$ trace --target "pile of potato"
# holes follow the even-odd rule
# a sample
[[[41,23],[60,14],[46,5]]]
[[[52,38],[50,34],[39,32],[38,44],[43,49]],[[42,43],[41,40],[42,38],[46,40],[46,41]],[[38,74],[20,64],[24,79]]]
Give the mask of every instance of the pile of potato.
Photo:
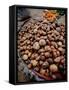
[[[30,70],[33,70],[37,72],[41,75],[47,77],[51,77],[53,79],[62,79],[64,77],[65,73],[65,25],[61,23],[55,22],[50,22],[48,21],[44,18],[34,18],[36,19],[31,19],[21,28],[23,29],[18,32],[18,50],[20,54],[22,59],[27,65]]]

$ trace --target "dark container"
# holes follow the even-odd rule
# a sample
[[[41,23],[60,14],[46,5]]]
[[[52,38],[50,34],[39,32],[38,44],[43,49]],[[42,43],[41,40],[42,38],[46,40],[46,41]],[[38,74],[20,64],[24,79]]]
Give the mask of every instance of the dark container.
[[[14,5],[9,7],[9,83],[16,85],[25,84],[41,83],[58,82],[66,82],[67,80],[67,8],[57,7],[51,7],[35,6],[16,5]],[[31,66],[28,64],[34,65],[32,64],[31,63],[32,59],[29,59],[25,61],[23,60],[24,58],[26,59],[28,57],[24,57],[24,55],[20,53],[22,52],[20,51],[19,51],[21,47],[19,46],[18,45],[20,45],[20,40],[18,44],[19,37],[19,33],[20,33],[23,35],[29,33],[27,30],[28,26],[31,26],[31,28],[34,28],[30,25],[28,24],[31,22],[35,22],[34,27],[36,23],[37,27],[38,26],[42,24],[44,26],[39,27],[41,30],[46,29],[46,30],[47,33],[50,32],[48,30],[50,29],[51,32],[51,29],[55,30],[60,33],[58,40],[55,39],[54,42],[58,43],[58,48],[56,49],[55,47],[55,49],[60,51],[59,59],[61,55],[62,57],[62,59],[60,60],[55,59],[59,56],[55,56],[54,58],[53,54],[54,56],[56,52],[51,49],[52,50],[50,54],[51,54],[51,57],[48,56],[48,53],[44,52],[45,57],[42,57],[41,54],[42,53],[38,54],[39,53],[38,49],[37,51],[33,49],[32,50],[32,55],[35,52],[37,54],[41,57],[39,62],[38,60],[38,62],[37,66],[32,66],[30,70],[28,67],[28,65]],[[47,41],[50,39],[51,41],[50,35],[48,34],[44,35],[43,37],[47,36],[46,40],[46,44],[45,46],[40,46],[40,48],[43,47],[43,50],[46,45],[49,46],[49,44],[51,48],[51,43],[53,46],[53,43]],[[29,40],[33,43],[34,42],[35,42],[37,38],[35,38],[30,39],[26,39]],[[50,27],[48,28],[46,28],[46,26],[44,20],[47,20],[47,25]],[[64,34],[63,38],[63,42],[61,43],[58,41],[62,41],[60,40],[60,36],[62,40],[62,34],[63,36]],[[55,70],[51,68],[53,67],[57,68],[59,69],[54,69],[57,71],[53,71]],[[60,47],[64,50],[64,53],[61,52],[61,48]],[[41,39],[42,33],[37,37],[40,37]],[[41,68],[39,63],[43,63],[41,62],[45,63],[41,65]],[[46,62],[41,60],[45,59],[44,60],[48,61]],[[25,27],[26,24],[27,26],[27,28],[23,28]],[[34,37],[34,34],[32,34],[32,37]],[[62,28],[61,30],[60,30],[59,26],[60,27]],[[64,27],[64,31],[63,31],[63,25]],[[41,71],[43,68],[44,71]],[[45,70],[44,76],[43,73]],[[62,44],[63,46],[59,46]],[[24,52],[22,51],[24,53],[25,53],[26,49]],[[35,61],[36,63],[36,59],[35,57]],[[36,32],[35,37],[37,34]],[[43,16],[43,17],[41,16],[42,14]],[[21,39],[23,37],[22,35]],[[32,57],[32,56],[33,55],[29,56]],[[21,33],[25,33],[23,34]],[[33,41],[30,40],[32,40],[33,39]],[[56,24],[53,24],[54,23]],[[22,47],[23,49],[23,46]],[[23,55],[23,58],[22,57]],[[54,66],[55,65],[57,66]]]

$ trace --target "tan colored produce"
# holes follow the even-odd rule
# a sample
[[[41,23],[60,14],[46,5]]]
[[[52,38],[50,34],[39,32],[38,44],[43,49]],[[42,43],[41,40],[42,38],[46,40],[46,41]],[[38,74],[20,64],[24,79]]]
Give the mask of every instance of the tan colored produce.
[[[57,63],[59,63],[61,59],[62,58],[58,57],[53,60]]]
[[[50,55],[50,53],[49,52],[45,52],[45,57],[49,57]]]
[[[27,55],[23,55],[23,60],[27,60],[28,58],[28,56]]]
[[[49,63],[47,61],[43,63],[42,66],[42,67],[46,69],[49,65]]]
[[[58,45],[61,46],[62,46],[62,42],[58,42]]]
[[[39,41],[39,45],[42,46],[46,45],[46,41],[43,39],[42,39]]]
[[[35,60],[31,60],[31,64],[34,66],[35,66],[39,63]]]
[[[40,72],[43,76],[45,74],[45,70],[43,69],[41,69]]]
[[[51,47],[46,45],[45,47],[45,51],[51,51]]]
[[[28,64],[28,68],[31,69],[32,65],[33,64]]]
[[[36,50],[38,50],[40,47],[38,42],[36,42],[33,44],[33,48]]]
[[[58,70],[58,69],[57,65],[53,64],[51,64],[50,67],[50,71],[53,72],[57,72]]]

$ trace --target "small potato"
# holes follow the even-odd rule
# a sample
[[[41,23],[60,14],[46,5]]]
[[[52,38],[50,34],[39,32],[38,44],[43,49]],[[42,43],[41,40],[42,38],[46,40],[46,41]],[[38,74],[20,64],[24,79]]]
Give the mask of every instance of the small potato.
[[[23,50],[26,50],[27,48],[27,46],[23,46]]]
[[[34,69],[35,71],[39,71],[39,67],[35,67]]]
[[[39,41],[41,39],[38,37],[36,37],[36,41]]]
[[[63,39],[64,41],[63,36],[60,36],[59,40],[63,41]]]
[[[52,50],[55,49],[55,48],[52,44],[51,47]]]
[[[64,48],[60,47],[57,49],[61,52],[63,52],[63,49]]]
[[[38,42],[36,42],[33,44],[33,48],[36,50],[38,50],[40,47]]]
[[[22,37],[20,41],[25,41],[26,39],[26,37]]]
[[[59,66],[60,70],[63,70],[64,68],[64,67],[61,63]]]
[[[57,65],[53,64],[51,64],[50,67],[50,71],[53,72],[57,72],[58,70],[58,69]]]
[[[53,33],[56,35],[59,35],[59,32],[55,30],[54,31]]]
[[[30,52],[27,50],[26,49],[25,54],[28,54]]]
[[[49,63],[47,61],[43,63],[42,66],[45,70],[49,65]]]
[[[24,54],[26,55],[23,55],[23,60],[27,60],[28,59],[28,55]]]
[[[60,56],[56,58],[55,57],[54,62],[59,63],[61,59]]]
[[[58,51],[56,51],[58,57],[59,55],[60,57],[60,52]]]
[[[54,58],[55,57],[56,58],[57,57],[57,53],[58,52],[54,51],[52,53]]]
[[[45,60],[45,56],[40,56],[41,61],[42,60]]]
[[[31,57],[31,52],[29,52],[28,55],[28,57]]]
[[[27,40],[27,44],[30,44],[30,40]]]
[[[42,59],[41,61],[40,59],[39,64],[42,65],[43,63]]]
[[[31,59],[34,59],[35,57],[34,53],[32,54],[31,55]]]
[[[48,58],[47,61],[50,63],[48,64],[52,64],[53,63],[53,59],[52,58]]]
[[[45,57],[49,57],[50,55],[50,53],[49,52],[45,52]]]
[[[56,75],[53,74],[52,77],[54,79],[58,78],[56,76]]]
[[[56,43],[60,46],[62,46],[62,42],[60,42]]]
[[[56,49],[58,47],[56,42],[53,42],[52,40],[51,45],[53,45]]]
[[[38,62],[35,60],[31,60],[31,64],[34,66],[37,66]]]
[[[35,29],[33,31],[35,35],[37,33],[37,29]]]
[[[45,46],[45,51],[51,51],[51,50],[50,46]]]
[[[35,58],[37,59],[35,60],[40,60],[40,56],[39,56]]]
[[[42,51],[42,53],[39,54],[43,56],[45,55]]]
[[[45,70],[43,69],[41,69],[40,72],[40,74],[44,75],[45,74]]]
[[[64,64],[65,63],[65,59],[62,59],[61,62],[61,64]]]
[[[56,31],[61,32],[61,28],[59,26],[58,28],[57,26]]]
[[[42,46],[46,45],[46,41],[43,39],[42,39],[39,41],[39,45]]]
[[[32,64],[28,64],[28,68],[31,69],[32,68]]]
[[[42,53],[46,50],[42,49],[38,49],[40,50],[37,52]]]

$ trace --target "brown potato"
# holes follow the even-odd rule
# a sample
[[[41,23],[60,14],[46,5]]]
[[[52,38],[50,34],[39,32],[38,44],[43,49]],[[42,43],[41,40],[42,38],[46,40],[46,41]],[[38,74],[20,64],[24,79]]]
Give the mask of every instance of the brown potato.
[[[53,72],[57,72],[58,70],[58,69],[57,65],[53,64],[51,64],[50,67],[50,71]]]

